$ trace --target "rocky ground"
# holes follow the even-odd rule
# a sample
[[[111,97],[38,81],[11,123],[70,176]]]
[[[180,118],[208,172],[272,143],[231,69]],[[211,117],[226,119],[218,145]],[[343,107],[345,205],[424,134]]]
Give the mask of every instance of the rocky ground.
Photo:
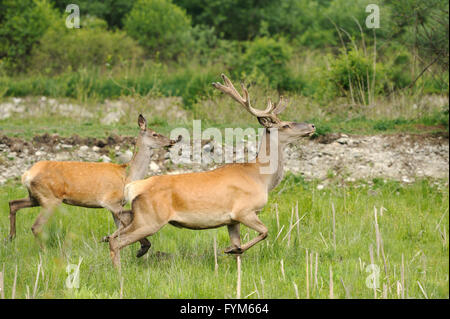
[[[303,175],[306,180],[316,179],[325,180],[336,177],[351,182],[359,179],[384,178],[393,179],[408,183],[418,178],[429,177],[449,180],[449,141],[448,134],[433,135],[433,134],[422,135],[404,134],[365,136],[350,136],[343,134],[329,134],[315,139],[305,140],[285,150],[286,170]],[[0,135],[0,185],[11,179],[18,178],[34,163],[41,160],[55,160],[98,161],[123,163],[131,160],[135,138],[111,135],[107,139],[83,138],[78,136],[66,137],[45,134],[36,136],[30,141]],[[204,164],[176,165],[170,162],[168,151],[160,150],[154,153],[149,168],[149,174],[175,173],[212,169],[214,165]],[[214,148],[208,141],[203,141],[203,149],[207,151]]]

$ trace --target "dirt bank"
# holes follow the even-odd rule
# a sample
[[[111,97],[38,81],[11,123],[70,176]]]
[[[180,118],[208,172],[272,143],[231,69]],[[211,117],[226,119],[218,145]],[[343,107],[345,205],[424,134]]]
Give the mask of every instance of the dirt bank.
[[[315,139],[305,140],[285,150],[285,170],[302,175],[307,179],[325,179],[331,176],[337,176],[349,181],[378,177],[399,180],[407,183],[422,177],[449,179],[449,141],[448,134],[427,134],[423,135],[405,134],[365,136],[354,136],[342,134],[329,134]],[[40,160],[65,160],[126,162],[131,159],[135,138],[131,137],[112,135],[105,139],[87,138],[77,136],[65,137],[45,134],[36,136],[30,141],[0,135],[0,184],[5,183],[8,179],[20,177],[32,164]],[[190,165],[180,168],[170,162],[169,155],[165,150],[154,152],[148,174],[177,173],[210,169],[211,165]],[[205,149],[212,148],[204,144]]]

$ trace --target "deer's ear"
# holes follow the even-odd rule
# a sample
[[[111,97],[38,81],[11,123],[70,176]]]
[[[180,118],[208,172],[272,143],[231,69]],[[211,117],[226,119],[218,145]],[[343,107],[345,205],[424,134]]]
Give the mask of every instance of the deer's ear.
[[[147,122],[145,118],[144,118],[142,114],[140,114],[138,118],[138,124],[141,130],[146,130],[147,128]]]

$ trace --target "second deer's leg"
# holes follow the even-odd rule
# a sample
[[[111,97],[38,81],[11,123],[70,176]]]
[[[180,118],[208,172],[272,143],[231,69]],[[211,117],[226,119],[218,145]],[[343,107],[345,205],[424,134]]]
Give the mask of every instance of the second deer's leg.
[[[36,219],[32,227],[32,231],[36,239],[40,245],[42,248],[43,246],[40,236],[43,226],[47,223],[49,219],[52,215],[57,207],[57,206],[61,204],[60,200],[55,199],[53,200],[47,200],[41,203],[42,208],[40,213]]]
[[[241,246],[241,252],[243,252],[250,248],[260,241],[266,238],[268,233],[268,229],[267,228],[259,219],[256,214],[256,212],[249,212],[251,213],[243,214],[237,219],[236,220],[240,222],[246,226],[258,232],[259,234],[258,236]]]
[[[30,197],[21,199],[15,200],[13,200],[9,202],[10,214],[10,230],[9,239],[13,239],[15,237],[16,233],[16,215],[17,211],[23,208],[34,207],[39,205],[36,200]]]

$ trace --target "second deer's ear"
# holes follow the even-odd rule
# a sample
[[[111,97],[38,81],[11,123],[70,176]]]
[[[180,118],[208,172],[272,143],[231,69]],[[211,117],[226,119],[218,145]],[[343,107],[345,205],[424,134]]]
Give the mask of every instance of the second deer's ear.
[[[144,118],[142,114],[140,114],[138,118],[138,124],[141,130],[146,130],[147,128],[147,122],[145,118]]]

